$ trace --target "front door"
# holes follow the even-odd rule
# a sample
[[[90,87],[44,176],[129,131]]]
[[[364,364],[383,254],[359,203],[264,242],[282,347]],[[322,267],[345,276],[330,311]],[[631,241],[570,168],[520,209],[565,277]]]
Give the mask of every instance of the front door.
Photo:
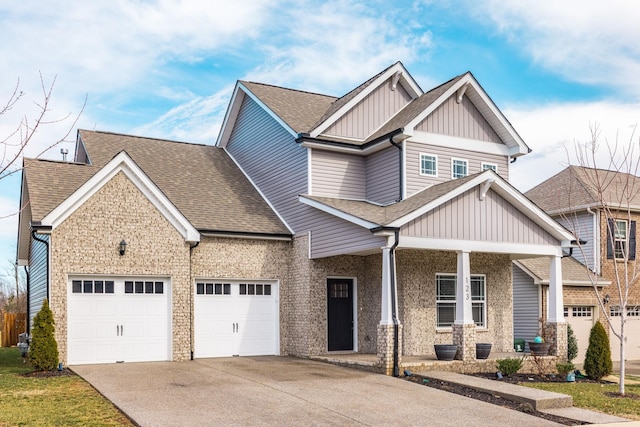
[[[338,351],[353,350],[353,279],[327,279],[327,298],[328,304],[327,308],[328,328],[328,351]]]

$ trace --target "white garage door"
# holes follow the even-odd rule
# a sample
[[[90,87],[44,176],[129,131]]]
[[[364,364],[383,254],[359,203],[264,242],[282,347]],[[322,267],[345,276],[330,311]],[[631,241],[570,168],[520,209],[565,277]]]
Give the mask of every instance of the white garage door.
[[[198,358],[213,357],[271,355],[279,355],[279,328],[278,287],[276,282],[254,281],[198,281],[195,286],[195,343],[194,356]]]
[[[577,339],[578,345],[578,355],[574,361],[574,363],[583,363],[588,345],[589,339],[590,331],[594,323],[593,315],[594,311],[594,306],[564,306],[564,312],[565,320],[570,324]]]
[[[93,278],[87,279],[73,278],[68,285],[68,361],[70,365],[81,364],[150,361],[171,360],[170,319],[170,282],[166,279]]]
[[[640,360],[640,307],[627,307],[627,321],[625,325],[625,334],[626,338],[625,353],[625,360]],[[611,333],[611,345],[612,361],[619,361],[620,355],[619,340]],[[614,315],[611,319],[615,329],[619,331],[619,317]],[[614,310],[611,314],[615,314]]]

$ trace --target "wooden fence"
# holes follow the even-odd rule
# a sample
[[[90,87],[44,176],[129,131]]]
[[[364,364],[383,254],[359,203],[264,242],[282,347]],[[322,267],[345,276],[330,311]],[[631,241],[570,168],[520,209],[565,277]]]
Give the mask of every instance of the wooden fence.
[[[0,317],[1,347],[8,347],[18,344],[18,335],[26,331],[26,313],[9,313],[1,312]]]

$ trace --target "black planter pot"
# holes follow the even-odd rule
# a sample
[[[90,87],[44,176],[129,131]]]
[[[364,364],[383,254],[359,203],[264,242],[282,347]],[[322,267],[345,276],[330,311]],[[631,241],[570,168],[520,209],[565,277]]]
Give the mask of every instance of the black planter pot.
[[[487,359],[491,351],[492,345],[491,343],[476,343],[476,359]]]
[[[542,343],[528,342],[529,348],[532,354],[538,356],[544,356],[548,354],[550,347],[550,343],[544,342]]]
[[[457,352],[457,345],[453,344],[436,344],[434,346],[436,354],[438,360],[447,360],[449,361],[454,359]]]

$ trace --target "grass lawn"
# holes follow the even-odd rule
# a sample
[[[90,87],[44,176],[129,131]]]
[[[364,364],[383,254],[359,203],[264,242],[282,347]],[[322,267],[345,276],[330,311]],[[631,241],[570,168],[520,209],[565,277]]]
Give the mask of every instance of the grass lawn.
[[[566,394],[573,397],[574,406],[634,420],[640,420],[640,384],[629,385],[625,383],[625,389],[626,397],[609,396],[605,393],[618,393],[618,384],[608,384],[588,383],[584,382],[582,383],[522,383],[524,386]]]
[[[34,371],[29,365],[24,364],[18,348],[0,348],[0,426],[16,426],[20,425],[37,426],[63,425],[68,426],[133,426],[130,420],[80,377],[74,375],[68,376],[58,376],[41,378],[22,375]]]

